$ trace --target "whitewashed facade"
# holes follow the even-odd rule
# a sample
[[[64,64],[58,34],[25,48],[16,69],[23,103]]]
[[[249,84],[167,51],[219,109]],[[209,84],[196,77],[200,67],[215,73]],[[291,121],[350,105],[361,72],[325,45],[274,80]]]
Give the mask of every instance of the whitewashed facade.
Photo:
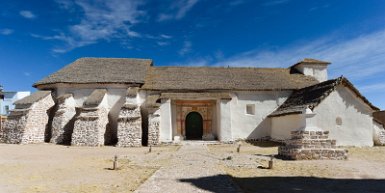
[[[72,121],[74,126],[66,132],[72,134],[72,144],[77,145],[77,141],[83,145],[117,145],[121,146],[156,145],[162,143],[176,143],[182,140],[218,140],[224,142],[232,142],[236,140],[270,140],[284,142],[291,139],[293,131],[312,131],[310,135],[316,134],[322,137],[329,137],[337,141],[329,141],[330,144],[340,146],[374,146],[374,139],[378,138],[375,131],[383,129],[383,125],[374,123],[372,113],[380,110],[368,102],[345,78],[328,80],[327,71],[327,62],[310,59],[306,59],[286,69],[248,68],[172,67],[154,67],[151,60],[133,59],[105,59],[86,58],[78,60],[34,85],[41,90],[50,90],[55,101],[59,107],[58,97],[71,95],[67,106],[63,107],[72,109],[68,116],[52,113],[53,127],[57,133],[63,133],[64,123]],[[97,124],[99,128],[96,142],[89,144],[81,142],[83,137],[73,136],[81,132],[86,124]],[[90,102],[95,103],[91,108],[85,104]],[[295,95],[302,95],[301,101],[296,99]],[[98,94],[92,94],[97,90],[104,90]],[[100,70],[93,75],[89,71]],[[50,141],[56,143],[56,139]]]

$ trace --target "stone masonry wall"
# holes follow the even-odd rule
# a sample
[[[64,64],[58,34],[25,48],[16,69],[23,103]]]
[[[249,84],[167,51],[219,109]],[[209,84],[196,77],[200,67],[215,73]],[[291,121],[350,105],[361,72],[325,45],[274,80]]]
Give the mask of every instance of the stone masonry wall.
[[[26,109],[16,109],[12,111],[9,117],[4,126],[4,138],[6,143],[17,144],[41,143],[44,142],[44,133],[48,122],[49,116],[49,109],[54,106],[54,102],[51,95],[49,95],[36,102]]]
[[[379,145],[381,146],[385,145],[385,130],[381,129],[383,130],[375,131],[376,133],[376,140],[375,138],[374,143],[375,145]]]
[[[25,109],[21,110],[16,110],[12,111],[7,120],[4,124],[3,131],[3,140],[1,140],[5,143],[13,144],[17,144],[21,143],[22,138],[25,130],[27,121],[28,119],[29,113],[31,109]]]
[[[286,142],[285,146],[280,146],[278,150],[278,155],[283,157],[283,158],[295,160],[342,160],[347,159],[347,150],[336,147],[336,141],[334,140],[328,139],[329,131],[291,131],[291,139]]]
[[[151,109],[150,111],[149,109],[148,124],[148,145],[151,146],[155,145],[159,145],[160,143],[159,136],[160,138],[160,116],[156,109]]]
[[[138,106],[134,104],[125,104],[121,109],[119,115],[117,132],[118,142],[117,146],[122,147],[134,147],[141,146],[142,144],[142,121],[141,117],[140,106]]]
[[[76,116],[75,102],[72,96],[73,95],[66,97],[59,97],[58,100],[58,109],[55,113],[52,123],[52,137],[50,141],[51,143],[60,144],[70,144],[71,142],[71,137],[73,130],[74,122],[73,124],[74,118],[75,114]]]
[[[73,130],[71,143],[72,145],[87,146],[100,146],[104,145],[104,134],[106,130],[106,127],[108,123],[108,110],[103,107],[99,107],[95,108],[82,108],[80,114],[76,119]]]

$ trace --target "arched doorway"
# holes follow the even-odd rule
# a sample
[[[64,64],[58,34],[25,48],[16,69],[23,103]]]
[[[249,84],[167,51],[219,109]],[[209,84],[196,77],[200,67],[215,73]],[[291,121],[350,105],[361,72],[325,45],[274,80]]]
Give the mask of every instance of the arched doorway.
[[[203,119],[201,115],[199,113],[195,112],[190,112],[186,117],[185,126],[186,132],[185,132],[187,141],[188,140],[202,140],[203,132]]]

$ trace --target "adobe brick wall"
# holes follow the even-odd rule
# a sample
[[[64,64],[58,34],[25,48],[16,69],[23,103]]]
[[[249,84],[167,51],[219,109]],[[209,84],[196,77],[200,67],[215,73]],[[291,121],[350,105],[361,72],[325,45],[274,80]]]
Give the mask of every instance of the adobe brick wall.
[[[328,138],[329,131],[291,131],[291,139],[286,141],[285,146],[280,146],[278,150],[278,155],[282,157],[287,159],[298,160],[342,160],[347,159],[347,150],[340,148],[336,147],[336,141]]]

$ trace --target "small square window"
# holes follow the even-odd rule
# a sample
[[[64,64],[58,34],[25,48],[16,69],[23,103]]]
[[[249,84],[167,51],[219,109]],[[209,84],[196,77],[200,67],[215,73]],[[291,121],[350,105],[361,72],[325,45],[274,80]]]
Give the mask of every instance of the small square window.
[[[246,107],[246,114],[251,115],[255,115],[255,104],[247,104]]]

